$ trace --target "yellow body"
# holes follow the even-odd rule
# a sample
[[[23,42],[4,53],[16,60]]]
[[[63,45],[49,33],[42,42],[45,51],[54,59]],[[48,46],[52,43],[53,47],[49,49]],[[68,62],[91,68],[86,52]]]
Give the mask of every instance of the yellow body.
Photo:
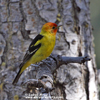
[[[22,73],[26,68],[32,64],[34,64],[41,61],[49,56],[53,50],[55,45],[56,35],[58,27],[57,26],[55,23],[50,22],[43,25],[43,26],[40,34],[36,36],[36,37],[32,42],[29,47],[28,52],[27,51],[24,57],[23,61],[20,65],[20,69],[14,80],[12,84],[18,83],[17,82]]]
[[[55,35],[47,34],[43,35],[44,37],[40,40],[36,42],[36,45],[40,43],[41,43],[41,46],[37,52],[32,56],[30,60],[26,62],[21,70],[20,74],[29,66],[32,64],[34,64],[41,61],[49,56],[50,56],[50,55],[54,48],[55,44],[55,39],[56,39]],[[41,32],[40,34],[42,34]]]

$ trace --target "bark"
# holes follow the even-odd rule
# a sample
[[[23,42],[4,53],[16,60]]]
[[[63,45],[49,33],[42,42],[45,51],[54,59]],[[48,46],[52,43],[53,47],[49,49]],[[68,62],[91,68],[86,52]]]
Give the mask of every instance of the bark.
[[[0,100],[33,100],[37,99],[44,100],[98,100],[97,85],[96,68],[93,43],[92,27],[90,21],[90,11],[89,7],[90,1],[88,0],[81,1],[79,0],[0,0]],[[18,66],[19,66],[28,47],[32,39],[40,32],[42,25],[47,22],[53,22],[63,26],[58,30],[56,40],[56,44],[52,55],[45,60],[37,64],[34,64],[28,67],[21,76],[17,84],[13,87],[12,82],[16,75],[19,69]]]

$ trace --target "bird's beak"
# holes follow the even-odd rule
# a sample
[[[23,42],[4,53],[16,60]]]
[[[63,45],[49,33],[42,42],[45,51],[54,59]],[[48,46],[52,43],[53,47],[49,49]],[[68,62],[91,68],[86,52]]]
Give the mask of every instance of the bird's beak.
[[[57,29],[62,26],[63,25],[59,25],[58,27],[57,25]]]

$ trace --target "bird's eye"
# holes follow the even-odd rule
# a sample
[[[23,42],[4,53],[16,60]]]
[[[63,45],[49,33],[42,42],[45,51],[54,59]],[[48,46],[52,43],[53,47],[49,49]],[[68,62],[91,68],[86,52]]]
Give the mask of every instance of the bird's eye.
[[[52,28],[53,29],[55,29],[54,25]]]

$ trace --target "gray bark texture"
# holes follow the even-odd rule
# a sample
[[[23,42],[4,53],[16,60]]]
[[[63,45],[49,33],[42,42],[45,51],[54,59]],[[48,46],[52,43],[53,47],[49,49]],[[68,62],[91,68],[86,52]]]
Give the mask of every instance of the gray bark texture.
[[[90,21],[90,11],[89,7],[90,1],[88,0],[0,0],[0,100],[98,100],[97,79],[96,74],[97,74],[95,61],[95,57],[93,43],[92,27]],[[56,44],[51,56],[46,59],[38,64],[34,64],[28,67],[21,76],[17,84],[12,86],[12,81],[13,81],[19,69],[18,65],[19,66],[28,47],[32,40],[36,35],[40,33],[42,25],[48,22],[53,22],[59,25],[63,25],[59,29],[57,33],[56,40]]]

